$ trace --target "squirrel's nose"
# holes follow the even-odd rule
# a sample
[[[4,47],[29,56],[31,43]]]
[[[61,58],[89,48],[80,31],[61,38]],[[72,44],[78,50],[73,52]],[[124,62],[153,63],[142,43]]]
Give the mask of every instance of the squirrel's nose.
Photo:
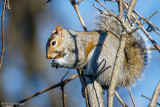
[[[52,59],[54,57],[50,55],[45,56],[48,58],[46,59]]]

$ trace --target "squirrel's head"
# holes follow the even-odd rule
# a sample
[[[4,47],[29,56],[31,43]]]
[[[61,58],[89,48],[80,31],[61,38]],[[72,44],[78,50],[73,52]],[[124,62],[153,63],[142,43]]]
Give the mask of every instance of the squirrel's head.
[[[47,59],[55,59],[62,58],[66,55],[65,50],[66,52],[65,46],[66,48],[65,44],[66,45],[64,41],[64,36],[65,38],[64,31],[64,30],[61,26],[57,25],[56,30],[53,30],[52,33],[51,37],[49,38],[47,43],[46,46],[46,55]]]

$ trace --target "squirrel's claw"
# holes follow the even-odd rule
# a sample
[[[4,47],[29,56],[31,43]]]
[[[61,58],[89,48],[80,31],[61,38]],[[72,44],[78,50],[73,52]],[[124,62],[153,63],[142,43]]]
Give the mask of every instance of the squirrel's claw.
[[[52,67],[56,67],[57,70],[60,66],[58,62],[59,61],[53,60],[51,64]]]

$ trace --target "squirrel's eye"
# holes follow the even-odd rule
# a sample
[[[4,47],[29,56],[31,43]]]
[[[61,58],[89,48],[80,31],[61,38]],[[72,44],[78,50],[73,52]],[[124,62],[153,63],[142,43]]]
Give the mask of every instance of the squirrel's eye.
[[[52,44],[53,46],[56,45],[56,41],[52,41]]]

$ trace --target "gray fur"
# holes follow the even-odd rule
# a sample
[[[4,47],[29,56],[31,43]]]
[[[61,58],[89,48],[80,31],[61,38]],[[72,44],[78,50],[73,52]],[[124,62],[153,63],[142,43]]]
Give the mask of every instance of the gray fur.
[[[65,52],[64,53],[66,54],[64,58],[54,59],[57,61],[53,62],[53,66],[54,68],[57,64],[61,67],[74,68],[82,68],[84,73],[88,75],[92,75],[96,80],[98,82],[106,89],[110,86],[112,75],[113,67],[119,43],[119,39],[122,28],[120,24],[115,18],[108,16],[101,16],[98,20],[98,25],[101,30],[86,32],[78,32],[70,30],[64,29],[63,28],[63,32],[64,38],[62,38],[63,42],[60,46],[64,48]],[[139,78],[147,62],[147,50],[145,44],[143,40],[138,33],[133,33],[131,37],[127,39],[127,42],[125,47],[124,56],[120,56],[124,58],[123,64],[124,62],[124,64],[119,71],[116,87],[127,86],[133,83],[138,78]],[[95,46],[91,51],[86,60],[86,52],[88,45],[92,40],[94,40],[94,44]],[[133,62],[138,62],[136,63]]]

